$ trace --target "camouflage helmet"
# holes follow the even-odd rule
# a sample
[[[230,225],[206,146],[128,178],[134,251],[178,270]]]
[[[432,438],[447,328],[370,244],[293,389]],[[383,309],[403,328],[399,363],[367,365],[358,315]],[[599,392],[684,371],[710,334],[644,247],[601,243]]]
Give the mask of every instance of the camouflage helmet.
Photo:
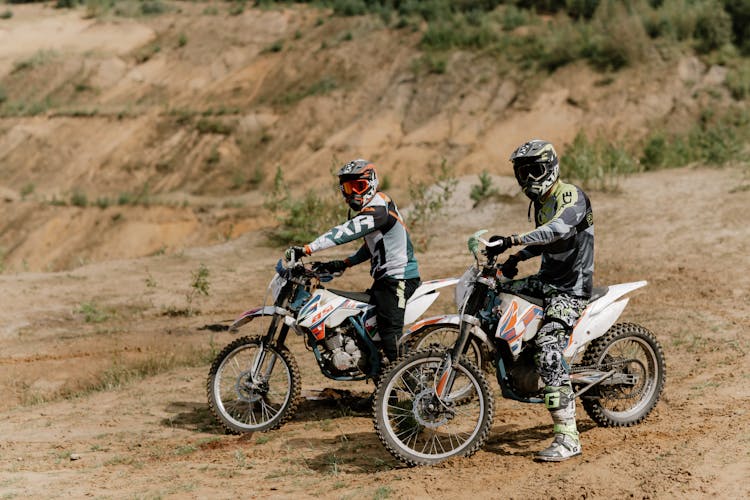
[[[377,172],[374,165],[368,161],[363,159],[356,159],[345,164],[338,170],[339,183],[341,191],[349,207],[358,211],[370,202],[377,192],[378,186]]]
[[[532,200],[539,200],[555,183],[559,177],[559,163],[557,154],[552,144],[544,140],[534,139],[519,146],[510,156],[510,160],[513,164],[515,177],[524,193]]]

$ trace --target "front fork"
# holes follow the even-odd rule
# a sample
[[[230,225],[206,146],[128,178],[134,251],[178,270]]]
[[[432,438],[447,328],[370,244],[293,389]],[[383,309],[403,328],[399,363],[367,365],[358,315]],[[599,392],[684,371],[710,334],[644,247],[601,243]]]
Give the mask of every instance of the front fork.
[[[483,276],[478,277],[473,290],[466,302],[460,321],[460,334],[454,346],[446,354],[440,368],[436,386],[436,396],[441,399],[445,396],[451,393],[452,388],[456,375],[455,368],[468,348],[470,335],[472,331],[475,327],[480,326],[480,320],[473,315],[480,310],[487,297],[487,293],[489,289],[493,284],[492,280]]]
[[[269,378],[274,368],[277,356],[271,350],[270,355],[272,357],[267,365],[265,370],[261,373],[262,368],[269,352],[266,347],[274,342],[274,337],[280,321],[282,317],[275,314],[272,320],[267,332],[262,338],[257,352],[253,360],[251,368],[251,374],[253,385],[258,386],[266,382]],[[284,322],[279,330],[278,337],[275,342],[278,345],[283,345],[289,330],[289,326]]]

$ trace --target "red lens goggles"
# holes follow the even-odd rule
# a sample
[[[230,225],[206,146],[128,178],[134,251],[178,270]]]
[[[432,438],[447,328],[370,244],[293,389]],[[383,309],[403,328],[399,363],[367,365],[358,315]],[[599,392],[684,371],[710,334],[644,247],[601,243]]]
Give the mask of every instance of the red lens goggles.
[[[365,193],[369,188],[369,181],[362,179],[351,180],[345,181],[341,183],[341,188],[344,194],[347,195],[356,194],[360,195]]]

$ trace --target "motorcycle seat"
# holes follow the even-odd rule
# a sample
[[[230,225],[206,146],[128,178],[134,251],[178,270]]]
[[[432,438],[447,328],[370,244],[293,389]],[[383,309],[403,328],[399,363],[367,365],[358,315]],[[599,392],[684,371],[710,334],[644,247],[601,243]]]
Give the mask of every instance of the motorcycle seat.
[[[371,301],[371,297],[369,294],[362,292],[345,291],[327,288],[328,291],[337,295],[351,299],[357,301],[369,304]]]

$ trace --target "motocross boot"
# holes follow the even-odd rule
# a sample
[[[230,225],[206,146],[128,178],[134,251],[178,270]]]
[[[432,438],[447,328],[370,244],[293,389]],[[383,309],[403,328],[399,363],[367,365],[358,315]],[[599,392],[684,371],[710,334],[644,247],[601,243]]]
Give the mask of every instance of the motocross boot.
[[[556,462],[563,461],[576,456],[581,455],[582,451],[575,419],[575,396],[570,385],[558,387],[554,386],[548,386],[544,388],[546,406],[550,412],[553,419],[555,436],[551,446],[535,454],[534,459],[539,461]]]

